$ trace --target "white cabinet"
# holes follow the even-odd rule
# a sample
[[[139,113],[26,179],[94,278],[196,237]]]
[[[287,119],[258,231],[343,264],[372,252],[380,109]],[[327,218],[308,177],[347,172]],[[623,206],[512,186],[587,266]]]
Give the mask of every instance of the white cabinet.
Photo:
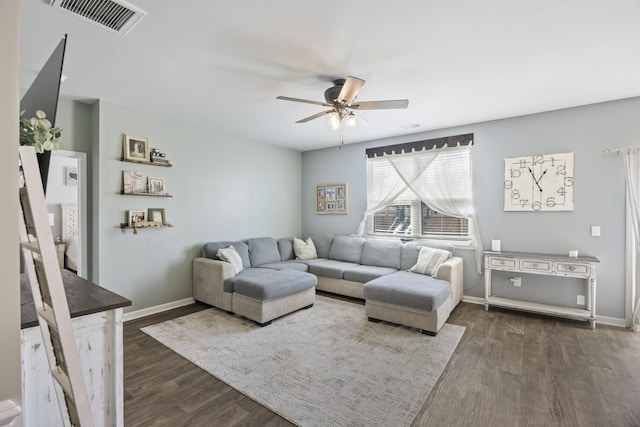
[[[84,378],[95,426],[100,427],[123,426],[123,386],[122,357],[123,353],[122,332],[122,307],[111,310],[79,317],[72,320]],[[59,407],[54,383],[50,374],[41,332],[38,326],[21,330],[23,385],[23,426],[64,426],[63,417]]]
[[[123,367],[123,308],[131,305],[131,301],[96,285],[66,270],[62,270],[62,275],[81,365],[95,427],[120,427],[124,426]],[[41,332],[37,322],[37,318],[30,287],[26,275],[21,275],[21,339],[23,392],[22,407],[22,421],[24,427],[52,427],[68,425],[68,414],[62,415],[58,403],[56,389],[50,373]]]
[[[489,306],[496,306],[557,316],[590,321],[591,327],[595,328],[596,320],[596,265],[600,262],[596,257],[584,256],[573,258],[560,255],[517,252],[506,252],[484,251],[485,279],[485,309],[488,310]],[[581,278],[585,280],[586,296],[586,308],[576,308],[559,305],[538,303],[494,296],[492,294],[492,270],[565,277]]]

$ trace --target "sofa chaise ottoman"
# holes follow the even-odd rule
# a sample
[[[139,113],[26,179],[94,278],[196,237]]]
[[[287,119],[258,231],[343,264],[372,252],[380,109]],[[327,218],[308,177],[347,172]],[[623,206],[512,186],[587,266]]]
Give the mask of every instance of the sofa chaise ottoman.
[[[315,301],[316,276],[302,271],[296,267],[279,269],[261,267],[261,265],[280,262],[280,254],[275,240],[268,238],[257,238],[242,242],[212,242],[204,245],[203,256],[193,261],[194,299],[224,310],[247,318],[263,326],[270,324],[272,320],[300,309],[311,307]],[[218,250],[232,246],[242,259],[242,270],[236,274],[231,263],[225,262],[218,258]]]

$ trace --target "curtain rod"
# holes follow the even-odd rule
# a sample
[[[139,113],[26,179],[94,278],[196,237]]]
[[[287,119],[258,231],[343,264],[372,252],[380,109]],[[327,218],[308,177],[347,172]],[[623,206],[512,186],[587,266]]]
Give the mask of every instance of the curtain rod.
[[[623,153],[629,150],[634,149],[640,148],[640,147],[625,147],[621,148],[607,148],[603,149],[603,152],[606,153]]]

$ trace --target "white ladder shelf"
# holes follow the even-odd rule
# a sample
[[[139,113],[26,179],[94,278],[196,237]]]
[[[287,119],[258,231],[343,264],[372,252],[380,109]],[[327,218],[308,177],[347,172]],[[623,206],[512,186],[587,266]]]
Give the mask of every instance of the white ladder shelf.
[[[20,239],[25,261],[25,269],[28,276],[46,351],[50,371],[56,385],[57,396],[62,415],[66,425],[88,427],[93,426],[93,420],[79,359],[78,351],[52,233],[48,218],[45,197],[34,147],[28,146],[19,146],[19,157],[22,175],[20,191]]]

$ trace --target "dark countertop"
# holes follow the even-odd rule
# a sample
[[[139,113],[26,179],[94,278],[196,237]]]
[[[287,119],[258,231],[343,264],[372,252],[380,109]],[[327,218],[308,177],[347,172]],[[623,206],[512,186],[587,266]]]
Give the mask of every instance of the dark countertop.
[[[72,318],[95,313],[101,312],[132,305],[131,301],[123,297],[82,278],[67,270],[62,270],[62,276],[70,312]],[[30,287],[26,273],[21,276],[21,329],[33,327],[38,325],[37,316]]]

